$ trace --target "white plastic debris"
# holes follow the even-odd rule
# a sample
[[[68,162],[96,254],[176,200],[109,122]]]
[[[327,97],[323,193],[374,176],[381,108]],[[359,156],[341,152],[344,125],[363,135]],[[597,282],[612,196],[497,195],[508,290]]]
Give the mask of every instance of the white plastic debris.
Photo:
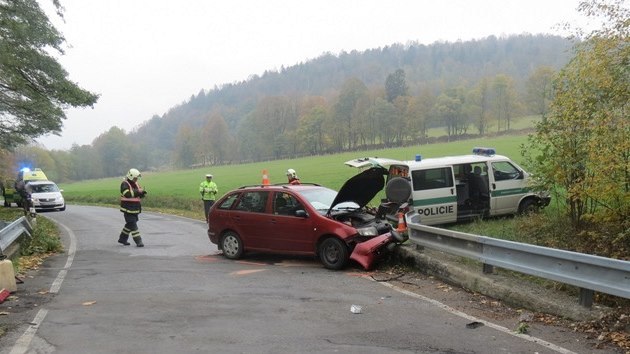
[[[350,311],[354,314],[361,314],[362,312],[362,307],[358,305],[354,305],[354,303],[351,307]]]

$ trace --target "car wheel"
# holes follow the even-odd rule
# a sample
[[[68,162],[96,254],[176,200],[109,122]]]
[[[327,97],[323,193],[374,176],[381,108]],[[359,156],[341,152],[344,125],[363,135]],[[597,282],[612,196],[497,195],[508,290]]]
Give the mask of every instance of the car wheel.
[[[233,259],[237,259],[241,257],[243,253],[243,245],[242,241],[237,233],[232,231],[227,231],[223,236],[221,240],[221,246],[223,254],[226,258]]]
[[[520,203],[519,208],[518,210],[519,214],[524,215],[530,214],[538,211],[538,207],[535,202],[532,198],[529,198],[524,200]]]
[[[5,200],[4,203],[4,207],[9,207],[12,205]]]
[[[320,246],[318,254],[321,261],[326,268],[336,270],[342,269],[348,261],[349,254],[348,247],[340,240],[336,238],[331,237],[324,240]]]

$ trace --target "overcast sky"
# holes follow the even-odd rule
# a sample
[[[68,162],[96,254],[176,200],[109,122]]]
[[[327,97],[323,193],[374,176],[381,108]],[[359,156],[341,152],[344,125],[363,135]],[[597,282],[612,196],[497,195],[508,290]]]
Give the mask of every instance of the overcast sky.
[[[240,0],[60,0],[65,9],[65,23],[50,15],[51,20],[66,38],[69,47],[59,61],[69,73],[70,79],[84,88],[102,95],[94,108],[68,110],[61,137],[52,135],[37,139],[48,149],[68,149],[74,144],[91,144],[94,139],[115,125],[128,132],[154,115],[161,115],[204,89],[209,90],[219,85],[244,80],[248,77],[313,59],[326,52],[337,54],[342,51],[363,50],[414,41],[424,44],[445,41],[479,39],[492,35],[500,36],[528,33],[564,34],[557,27],[558,23],[583,21],[583,16],[576,11],[579,0],[281,0],[250,1]],[[43,7],[52,0],[39,0]]]

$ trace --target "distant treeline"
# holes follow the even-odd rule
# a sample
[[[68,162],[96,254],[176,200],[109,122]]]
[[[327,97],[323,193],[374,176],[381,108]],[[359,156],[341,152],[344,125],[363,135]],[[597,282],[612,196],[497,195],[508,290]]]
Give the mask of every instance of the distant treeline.
[[[439,42],[429,45],[399,44],[371,50],[346,52],[335,55],[327,53],[313,60],[208,90],[203,90],[161,116],[155,116],[130,132],[114,127],[95,139],[90,145],[74,146],[68,151],[48,151],[35,147],[17,149],[16,160],[43,159],[47,174],[53,174],[57,180],[79,180],[121,175],[131,166],[144,170],[256,161],[345,151],[377,146],[384,147],[429,142],[428,129],[443,126],[444,139],[458,139],[464,136],[503,133],[511,130],[514,120],[521,116],[535,114],[545,117],[550,99],[552,77],[572,56],[572,42],[562,37],[546,35],[520,35],[503,38],[491,37],[480,40],[453,43]]]

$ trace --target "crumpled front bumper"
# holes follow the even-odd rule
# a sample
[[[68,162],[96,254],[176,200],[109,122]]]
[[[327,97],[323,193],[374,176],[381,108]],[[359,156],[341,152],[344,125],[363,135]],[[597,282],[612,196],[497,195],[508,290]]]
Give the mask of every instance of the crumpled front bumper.
[[[392,234],[392,232],[388,232],[388,233],[380,235],[366,241],[357,244],[350,256],[350,258],[358,263],[366,270],[370,270],[376,261],[390,249],[389,245],[395,245],[397,241]]]

